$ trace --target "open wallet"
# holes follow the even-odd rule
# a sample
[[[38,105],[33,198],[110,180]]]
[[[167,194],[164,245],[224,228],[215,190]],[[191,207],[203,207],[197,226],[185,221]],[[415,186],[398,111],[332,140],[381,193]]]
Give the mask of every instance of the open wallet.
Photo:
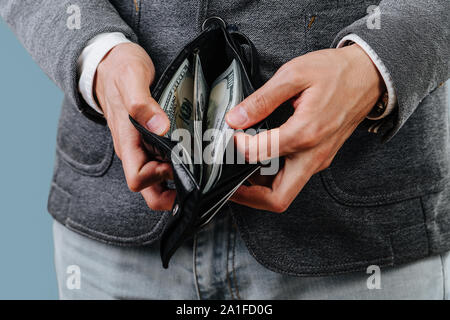
[[[130,116],[130,120],[142,136],[144,144],[152,160],[169,162],[173,169],[174,180],[167,187],[176,189],[176,199],[170,216],[161,238],[161,256],[163,267],[167,268],[171,257],[184,241],[191,237],[211,220],[242,183],[263,165],[256,163],[248,163],[238,160],[237,150],[233,161],[225,161],[224,157],[233,139],[231,128],[226,124],[225,117],[226,113],[248,96],[261,84],[258,59],[256,49],[247,36],[235,30],[219,17],[212,17],[205,20],[200,34],[183,48],[162,74],[152,92],[153,96],[170,119],[170,128],[166,136],[159,136],[147,130]],[[269,129],[266,119],[253,127],[255,133],[262,129]],[[208,130],[213,133],[206,140]]]

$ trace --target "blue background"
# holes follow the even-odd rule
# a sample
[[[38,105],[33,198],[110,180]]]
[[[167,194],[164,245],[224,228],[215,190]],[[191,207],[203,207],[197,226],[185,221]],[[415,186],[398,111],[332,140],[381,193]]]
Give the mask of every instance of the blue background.
[[[0,171],[1,175],[0,182],[0,299],[57,299],[57,290],[53,260],[52,220],[46,209],[46,205],[54,161],[57,121],[63,94],[41,70],[0,18],[0,94],[1,98],[0,137]]]
[[[63,94],[38,67],[0,18],[0,38],[2,45],[0,52],[0,94],[1,98],[0,137],[1,152],[0,167],[0,299],[57,299],[57,290],[53,261],[52,220],[46,209],[46,205],[54,159],[57,121]]]

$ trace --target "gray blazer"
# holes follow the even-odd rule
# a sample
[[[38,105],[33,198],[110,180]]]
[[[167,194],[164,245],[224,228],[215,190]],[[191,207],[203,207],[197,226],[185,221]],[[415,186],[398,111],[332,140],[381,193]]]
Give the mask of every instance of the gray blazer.
[[[450,26],[450,0],[367,0],[295,0],[261,1],[175,0],[76,0],[81,9],[81,30],[68,30],[67,24],[69,0],[1,0],[0,14],[16,33],[35,60],[65,93],[59,126],[55,167],[47,209],[55,219],[72,229],[89,237],[117,245],[147,245],[157,242],[167,218],[167,212],[151,212],[140,195],[129,191],[125,182],[120,160],[116,157],[108,127],[89,118],[96,118],[77,92],[76,60],[88,41],[101,32],[118,31],[142,45],[153,59],[158,76],[182,46],[199,32],[202,21],[209,16],[218,15],[235,25],[252,39],[259,51],[263,75],[267,80],[284,62],[308,52],[334,46],[345,35],[355,33],[368,43],[380,57],[391,74],[398,98],[398,109],[382,122],[379,134],[368,133],[371,121],[363,122],[340,150],[330,168],[314,176],[284,214],[273,214],[231,204],[225,209],[231,212],[251,254],[261,263],[274,271],[296,275],[325,275],[365,269],[368,265],[391,266],[418,259],[450,249],[450,130],[445,88],[441,84],[449,78]],[[379,2],[381,12],[381,29],[369,29],[365,17],[368,6]]]

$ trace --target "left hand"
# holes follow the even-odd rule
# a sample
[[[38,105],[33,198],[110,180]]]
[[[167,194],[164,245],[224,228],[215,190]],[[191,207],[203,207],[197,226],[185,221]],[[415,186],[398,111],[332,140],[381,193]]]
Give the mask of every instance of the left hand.
[[[286,101],[291,100],[295,112],[281,127],[260,133],[254,136],[248,135],[242,132],[236,133],[235,140],[238,150],[249,159],[250,155],[256,155],[256,159],[250,159],[259,161],[278,156],[285,156],[285,166],[274,176],[254,176],[250,181],[252,186],[241,186],[233,196],[232,201],[254,208],[276,212],[284,212],[309,180],[312,175],[328,167],[339,149],[372,109],[385,89],[384,81],[373,63],[361,47],[356,44],[342,48],[316,51],[296,58],[283,65],[270,80],[228,113],[226,119],[229,125],[236,129],[246,129],[267,117],[279,106]],[[277,154],[270,154],[273,143],[277,143]]]

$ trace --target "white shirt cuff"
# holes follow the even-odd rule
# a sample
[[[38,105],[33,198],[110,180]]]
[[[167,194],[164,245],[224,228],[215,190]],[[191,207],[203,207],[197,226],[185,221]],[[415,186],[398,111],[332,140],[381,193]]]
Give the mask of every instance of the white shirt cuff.
[[[355,34],[350,34],[346,36],[338,43],[337,48],[340,48],[346,45],[346,42],[351,41],[357,44],[365,51],[379,71],[385,83],[387,90],[388,96],[388,100],[386,108],[382,114],[375,117],[369,115],[367,118],[371,120],[379,120],[384,118],[391,113],[394,109],[397,103],[397,99],[392,79],[389,72],[386,67],[382,61],[373,49],[363,40],[359,36]]]
[[[93,89],[94,79],[98,65],[109,51],[120,43],[132,42],[119,32],[113,32],[111,33],[103,33],[96,36],[88,42],[87,46],[83,50],[78,59],[77,63],[79,79],[78,86],[80,92],[86,103],[99,113],[103,114],[102,110],[98,106],[95,99]]]

